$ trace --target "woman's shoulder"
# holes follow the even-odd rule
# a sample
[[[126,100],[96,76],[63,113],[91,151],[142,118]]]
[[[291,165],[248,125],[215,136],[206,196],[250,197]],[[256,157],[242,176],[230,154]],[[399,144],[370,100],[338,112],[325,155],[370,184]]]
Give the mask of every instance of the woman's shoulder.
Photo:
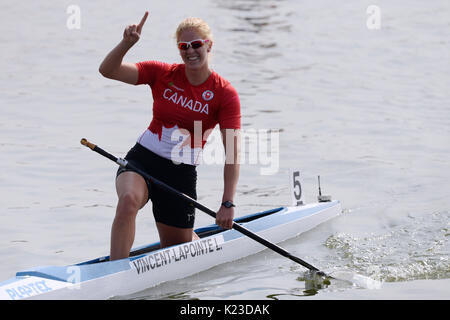
[[[139,72],[139,76],[137,84],[148,84],[152,86],[159,79],[165,79],[166,77],[170,77],[174,73],[179,72],[180,68],[180,65],[175,63],[168,63],[160,61],[154,60],[149,60],[145,61],[141,61],[136,63]]]
[[[173,63],[169,63],[161,61],[155,60],[146,60],[148,61],[144,61],[138,62],[138,64],[145,68],[158,68],[164,70],[170,71],[174,71],[180,68],[181,66],[181,64]]]
[[[220,75],[215,71],[213,71],[212,74],[216,88],[219,89],[221,89],[225,91],[236,91],[235,89],[229,80],[224,77]]]

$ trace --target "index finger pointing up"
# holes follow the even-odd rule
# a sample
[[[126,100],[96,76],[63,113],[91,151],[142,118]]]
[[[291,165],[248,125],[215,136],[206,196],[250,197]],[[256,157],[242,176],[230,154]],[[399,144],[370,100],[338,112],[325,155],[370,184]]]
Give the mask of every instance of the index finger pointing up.
[[[143,26],[148,16],[148,11],[146,11],[143,17],[138,25],[138,27],[140,30]]]

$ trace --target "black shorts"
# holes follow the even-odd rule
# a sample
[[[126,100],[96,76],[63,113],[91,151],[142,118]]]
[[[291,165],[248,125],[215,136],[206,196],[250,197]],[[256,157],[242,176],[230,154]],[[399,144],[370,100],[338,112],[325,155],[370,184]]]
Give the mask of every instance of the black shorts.
[[[197,174],[195,166],[186,164],[177,164],[156,154],[137,143],[127,154],[125,158],[129,163],[158,180],[187,195],[194,199],[197,199],[196,190]],[[152,203],[153,214],[156,222],[163,223],[170,226],[182,228],[193,228],[195,217],[195,208],[191,204],[161,187],[153,183],[144,177],[147,184],[149,197]],[[134,171],[131,169],[120,167],[117,172],[117,176],[126,171]]]

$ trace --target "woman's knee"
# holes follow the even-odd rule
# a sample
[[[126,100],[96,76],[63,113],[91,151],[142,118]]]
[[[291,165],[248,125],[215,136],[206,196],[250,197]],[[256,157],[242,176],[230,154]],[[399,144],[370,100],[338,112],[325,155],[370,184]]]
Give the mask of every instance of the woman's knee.
[[[142,206],[143,201],[140,196],[135,193],[131,191],[132,192],[125,192],[119,195],[118,205],[117,206],[116,217],[121,218],[134,218],[139,210]]]

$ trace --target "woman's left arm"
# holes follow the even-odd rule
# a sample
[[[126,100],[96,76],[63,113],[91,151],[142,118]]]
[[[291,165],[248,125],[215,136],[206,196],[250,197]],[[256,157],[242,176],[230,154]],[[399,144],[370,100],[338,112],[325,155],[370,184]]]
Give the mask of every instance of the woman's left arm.
[[[222,138],[225,150],[226,158],[224,169],[224,190],[222,199],[222,203],[226,201],[234,202],[234,198],[239,177],[240,163],[240,129],[221,129]],[[228,208],[222,205],[221,205],[216,215],[216,224],[226,229],[232,228],[234,213],[234,207]]]

